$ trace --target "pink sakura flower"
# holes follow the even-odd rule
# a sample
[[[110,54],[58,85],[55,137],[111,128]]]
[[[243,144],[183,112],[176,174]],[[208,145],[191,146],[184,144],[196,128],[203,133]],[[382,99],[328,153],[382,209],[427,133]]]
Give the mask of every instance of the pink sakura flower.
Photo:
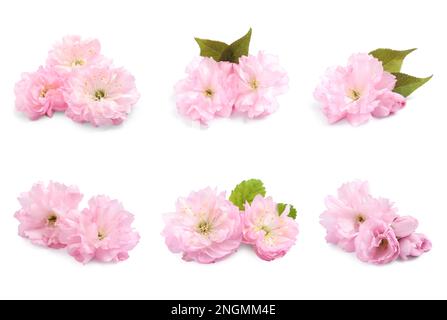
[[[347,67],[339,67],[328,70],[320,85],[316,89],[314,95],[316,100],[320,102],[323,106],[323,111],[331,124],[345,118],[353,125],[358,125],[366,122],[370,119],[372,114],[376,116],[384,116],[401,108],[405,105],[405,98],[396,94],[391,93],[395,86],[396,80],[394,76],[384,70],[381,62],[372,56],[367,54],[356,54],[350,57]]]
[[[32,243],[53,248],[61,248],[66,246],[61,239],[61,224],[65,217],[71,211],[76,210],[82,198],[82,196],[77,187],[71,186],[67,186],[58,183],[50,182],[47,187],[41,183],[34,185],[30,191],[22,194],[18,199],[22,207],[20,210],[15,213],[15,218],[19,220],[19,236],[30,239]]]
[[[63,94],[63,81],[55,72],[50,69],[40,67],[35,73],[24,73],[21,80],[15,85],[16,107],[18,111],[23,112],[26,116],[32,120],[36,120],[45,115],[51,117],[55,111],[63,111],[67,108]]]
[[[365,262],[377,264],[384,264],[389,263],[397,259],[400,253],[399,241],[397,239],[393,230],[388,223],[380,220],[370,219],[360,226],[359,234],[355,240],[357,257],[362,261]]]
[[[262,259],[268,261],[284,256],[295,243],[298,233],[298,226],[294,219],[288,217],[289,207],[279,216],[277,205],[270,197],[266,198],[259,195],[256,196],[251,205],[247,203],[245,206],[245,211],[243,215],[243,242],[254,246],[256,254]]]
[[[344,184],[338,191],[338,197],[329,196],[326,200],[326,205],[327,209],[320,217],[320,223],[326,228],[327,232],[326,240],[330,243],[337,245],[346,251],[351,252],[355,252],[355,239],[359,232],[361,226],[370,219],[378,219],[390,224],[393,222],[397,215],[392,203],[386,199],[376,199],[370,196],[368,182],[356,181]]]
[[[380,102],[379,106],[375,108],[375,109],[372,113],[373,117],[383,118],[395,113],[406,106],[406,99],[400,94],[389,91],[387,91],[379,98]]]
[[[136,89],[134,77],[125,70],[121,68],[114,68],[107,65],[90,67],[74,74],[67,80],[67,85],[65,97],[68,107],[65,114],[76,122],[89,122],[95,126],[112,125],[117,125],[122,123],[127,117],[131,110],[133,105],[139,100],[139,94]]]
[[[256,118],[268,115],[276,111],[278,108],[277,96],[286,92],[288,88],[288,78],[287,74],[280,66],[277,57],[260,52],[256,55],[244,56],[239,59],[239,64],[235,65],[235,72],[234,81],[237,88],[237,98],[235,104],[235,110],[239,112],[246,113],[249,118]]]
[[[217,62],[211,58],[200,58],[193,61],[186,71],[188,75],[186,79],[180,81],[175,88],[176,102],[177,108],[180,114],[205,125],[216,116],[225,117],[229,117],[232,112],[234,101],[234,92],[230,77],[233,71],[233,64],[226,62]]]
[[[209,187],[200,191],[191,193],[188,198],[180,198],[177,203],[177,212],[166,215],[165,220],[166,225],[162,234],[165,238],[166,244],[173,253],[182,253],[185,261],[195,261],[201,263],[213,263],[223,259],[233,253],[239,248],[242,238],[240,213],[237,207],[227,200],[224,193],[219,193]]]
[[[409,236],[415,232],[418,226],[418,220],[410,216],[404,216],[402,217],[397,217],[393,222],[391,225],[398,239],[404,238]]]
[[[125,260],[129,257],[128,252],[134,248],[139,242],[139,234],[132,228],[132,224],[134,217],[131,213],[127,212],[119,202],[104,196],[99,196],[92,198],[89,202],[89,207],[80,213],[74,212],[70,213],[64,220],[61,226],[62,234],[62,240],[66,243],[68,252],[78,261],[84,263],[94,260],[105,262],[117,262]]]
[[[400,248],[400,258],[403,260],[407,260],[411,257],[417,257],[421,255],[426,252],[430,251],[432,247],[432,244],[428,238],[422,234],[414,233],[409,236],[399,240]]]
[[[54,69],[60,74],[65,75],[70,72],[91,66],[100,62],[104,58],[100,53],[101,49],[100,42],[96,39],[88,39],[84,40],[79,36],[66,36],[59,42],[55,44],[53,48],[49,53],[47,60],[47,66]]]

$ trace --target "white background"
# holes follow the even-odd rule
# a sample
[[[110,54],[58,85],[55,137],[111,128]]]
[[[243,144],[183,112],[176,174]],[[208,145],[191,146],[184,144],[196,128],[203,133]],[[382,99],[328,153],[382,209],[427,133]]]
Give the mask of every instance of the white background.
[[[447,174],[445,89],[447,81],[445,30],[447,26],[443,1],[208,1],[44,1],[11,1],[0,1],[0,150],[0,298],[89,298],[216,299],[407,298],[447,298],[446,188]],[[177,197],[207,186],[229,191],[241,180],[254,177],[262,179],[275,200],[294,203],[299,212],[300,233],[297,244],[284,258],[271,262],[263,262],[247,247],[225,261],[212,265],[187,263],[168,251],[160,234],[163,227],[162,214],[173,210]],[[43,63],[52,44],[68,33],[100,38],[104,53],[133,73],[142,96],[130,117],[122,126],[100,129],[75,123],[61,115],[32,122],[14,111],[13,87],[22,72],[33,71]],[[251,53],[262,50],[279,55],[282,64],[289,73],[291,90],[280,99],[280,111],[263,120],[220,119],[201,129],[178,116],[173,102],[173,85],[184,76],[184,68],[199,51],[193,36],[231,41],[245,34],[253,26]],[[50,180],[79,185],[86,199],[96,194],[106,194],[122,201],[126,209],[134,213],[141,241],[125,263],[80,265],[64,252],[40,248],[17,236],[17,222],[12,216],[18,208],[17,196],[36,182]],[[378,267],[361,263],[353,256],[326,244],[324,230],[318,223],[326,195],[334,193],[342,183],[354,179],[369,179],[374,195],[388,197],[397,203],[401,213],[415,215],[420,221],[420,231],[430,236],[434,244],[433,251],[413,261]],[[327,67],[345,63],[352,53],[369,51],[379,47],[401,49],[420,48],[406,60],[404,71],[417,76],[435,75],[432,81],[415,93],[404,110],[396,116],[355,128],[345,123],[329,126],[312,97],[313,90]]]

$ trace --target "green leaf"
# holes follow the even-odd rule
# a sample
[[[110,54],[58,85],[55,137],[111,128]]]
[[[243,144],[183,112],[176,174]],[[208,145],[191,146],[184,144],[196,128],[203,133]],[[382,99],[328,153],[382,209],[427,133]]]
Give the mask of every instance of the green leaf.
[[[242,182],[238,185],[235,188],[230,195],[229,200],[241,210],[244,210],[246,201],[251,204],[254,198],[258,195],[265,196],[266,192],[263,182],[260,180],[254,179],[250,179],[252,180],[247,180]]]
[[[407,97],[411,94],[417,89],[429,81],[433,76],[432,76],[425,78],[419,78],[415,77],[402,73],[393,73],[397,80],[396,85],[393,91],[402,95],[405,97]]]
[[[385,71],[392,73],[396,72],[400,72],[404,59],[412,52],[416,50],[416,48],[407,50],[400,51],[389,49],[384,49],[380,48],[369,53],[382,62]]]
[[[200,55],[203,57],[210,57],[214,59],[216,61],[220,61],[220,58],[225,49],[226,49],[230,46],[228,44],[218,41],[211,40],[205,39],[195,38],[195,39],[198,44],[200,48]]]
[[[252,29],[250,27],[250,29],[246,35],[245,35],[241,38],[237,40],[227,47],[222,53],[220,57],[219,61],[226,61],[234,63],[238,63],[241,56],[247,56],[249,53],[249,49],[251,38],[252,33]]]
[[[297,211],[295,207],[291,205],[289,205],[290,208],[288,216],[294,219],[296,219],[297,215]],[[278,203],[277,206],[278,211],[279,215],[282,215],[285,210],[287,206],[287,204],[282,203]]]

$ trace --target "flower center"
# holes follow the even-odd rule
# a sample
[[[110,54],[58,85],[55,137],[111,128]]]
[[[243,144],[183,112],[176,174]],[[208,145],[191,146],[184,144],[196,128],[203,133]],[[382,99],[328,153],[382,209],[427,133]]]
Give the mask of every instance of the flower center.
[[[357,223],[362,224],[366,221],[366,219],[362,214],[358,214],[355,219]]]
[[[267,238],[271,237],[272,233],[272,231],[268,226],[262,225],[264,226],[261,226],[260,230],[264,231],[265,233],[265,237]]]
[[[197,227],[198,232],[203,235],[208,235],[211,231],[212,227],[210,223],[206,221],[203,221],[199,223]]]
[[[72,64],[73,67],[79,66],[83,66],[85,63],[86,62],[82,59],[77,59],[73,61]]]
[[[349,99],[350,98],[354,101],[356,101],[360,99],[361,95],[361,93],[357,90],[351,89],[348,95]]]
[[[45,98],[48,91],[48,90],[47,88],[43,88],[40,92],[39,97],[44,98]]]
[[[259,88],[259,84],[257,80],[256,79],[252,79],[254,80],[251,80],[249,84],[250,86],[253,90],[257,90]]]
[[[206,89],[204,92],[204,96],[210,98],[212,98],[214,94],[214,91],[213,90],[209,88],[210,89]]]
[[[101,89],[99,89],[95,91],[94,95],[94,99],[97,101],[99,101],[105,98],[106,97],[106,93],[105,90]]]
[[[53,227],[54,227],[58,219],[57,215],[53,213],[51,213],[47,218],[47,222],[48,226]]]
[[[101,231],[98,231],[98,232],[97,236],[98,240],[102,241],[103,240],[107,237],[106,236],[105,232]]]
[[[383,250],[387,249],[387,248],[389,244],[388,240],[386,239],[382,239],[379,245],[379,249]]]

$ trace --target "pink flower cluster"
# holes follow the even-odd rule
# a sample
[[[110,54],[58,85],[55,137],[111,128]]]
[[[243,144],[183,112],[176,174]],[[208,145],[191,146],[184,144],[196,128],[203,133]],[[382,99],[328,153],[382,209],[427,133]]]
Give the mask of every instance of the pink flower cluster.
[[[101,55],[101,47],[98,40],[84,40],[77,36],[66,36],[50,50],[45,66],[32,73],[24,73],[21,80],[15,85],[16,109],[32,120],[36,120],[44,116],[50,117],[57,111],[63,112],[74,121],[82,123],[88,122],[95,126],[112,125],[117,125],[123,122],[139,99],[139,94],[136,89],[134,77],[124,69],[114,67],[110,60]]]
[[[83,196],[76,187],[50,182],[47,186],[41,183],[35,184],[30,191],[22,194],[19,199],[22,208],[14,214],[19,221],[19,235],[28,239],[35,244],[57,249],[66,248],[69,254],[84,264],[92,260],[104,262],[116,262],[125,260],[129,257],[128,252],[136,246],[139,240],[139,234],[135,232],[131,225],[134,219],[133,215],[125,210],[120,203],[105,196],[97,196],[90,199],[88,208],[81,211],[78,208]]]
[[[314,95],[316,100],[322,104],[323,111],[330,123],[334,123],[344,119],[354,125],[359,125],[365,123],[373,117],[386,117],[396,112],[405,107],[406,103],[406,98],[397,93],[393,92],[396,84],[396,80],[395,76],[384,70],[382,62],[371,55],[367,54],[356,54],[351,56],[346,67],[341,66],[329,69],[323,79],[320,85],[316,88]]]
[[[275,112],[278,108],[277,96],[286,92],[288,88],[288,77],[285,71],[280,67],[278,59],[274,56],[260,52],[255,56],[251,55],[241,57],[238,64],[223,61],[217,62],[212,58],[204,57],[198,58],[193,61],[186,71],[188,75],[186,79],[180,81],[175,88],[176,102],[179,113],[193,120],[205,125],[216,117],[230,117],[234,112],[244,114],[250,119],[262,117]]]
[[[211,188],[207,188],[197,192],[193,192],[186,198],[180,198],[177,202],[177,208],[176,213],[168,214],[165,217],[166,226],[162,234],[165,236],[167,246],[174,253],[182,253],[185,261],[196,261],[200,263],[212,263],[220,260],[232,254],[239,248],[242,238],[242,220],[238,208],[225,198],[225,193],[219,193]]]
[[[338,197],[329,196],[326,200],[327,209],[321,216],[321,223],[327,230],[326,240],[330,243],[337,245],[347,252],[355,252],[360,261],[376,264],[386,264],[398,259],[407,260],[411,257],[417,257],[431,250],[432,244],[425,235],[416,232],[419,223],[415,218],[408,216],[399,216],[393,205],[389,200],[382,198],[375,198],[370,194],[368,182],[356,181],[343,185],[338,191]]]
[[[241,212],[234,204],[227,200],[224,192],[220,193],[210,188],[206,188],[197,192],[193,192],[186,198],[180,198],[177,203],[177,209],[175,213],[165,215],[165,228],[162,233],[169,250],[174,253],[182,253],[184,260],[208,264],[219,261],[236,252],[242,242],[254,247],[256,253],[261,259],[269,261],[284,256],[295,243],[298,232],[298,227],[294,220],[287,216],[288,208],[280,215],[275,204],[271,198],[265,198],[258,195],[251,204],[246,203],[245,211]]]
[[[264,197],[258,194],[251,204],[245,203],[245,210],[242,214],[243,218],[243,242],[247,244],[252,245],[257,255],[262,259],[268,261],[284,256],[295,243],[298,235],[298,226],[294,219],[288,216],[289,214],[290,206],[286,206],[285,210],[280,215],[278,211],[278,206],[271,197]]]

